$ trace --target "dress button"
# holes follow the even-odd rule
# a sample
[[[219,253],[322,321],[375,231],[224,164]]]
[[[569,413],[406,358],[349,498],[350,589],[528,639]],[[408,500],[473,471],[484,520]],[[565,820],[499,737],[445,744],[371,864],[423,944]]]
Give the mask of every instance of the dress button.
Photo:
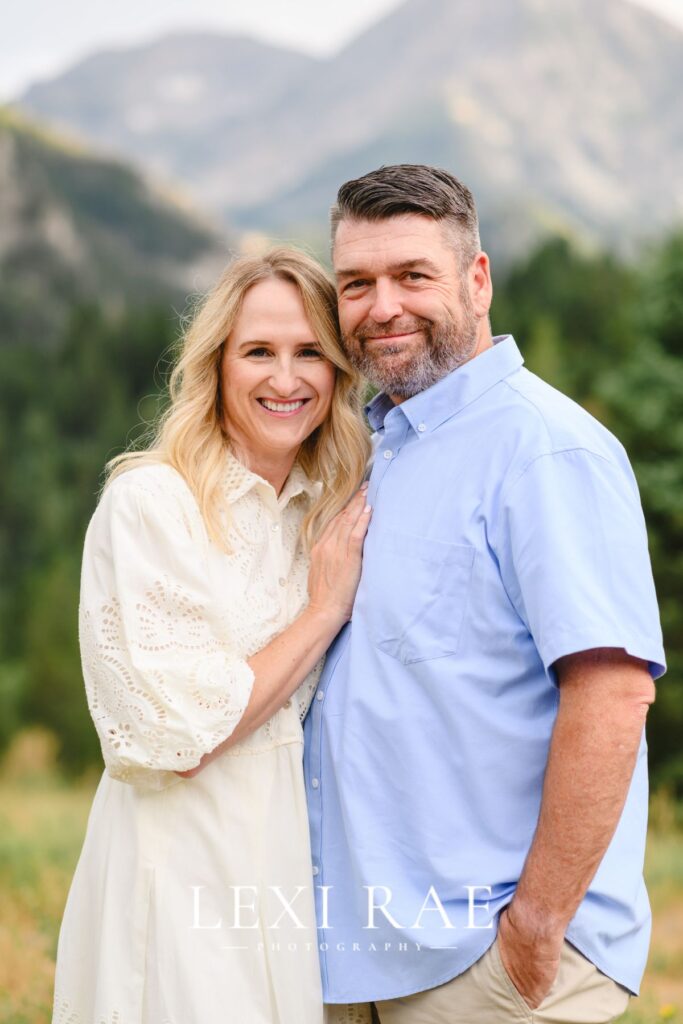
[[[290,708],[292,705],[292,700],[290,699],[288,699],[283,706],[284,709]]]
[[[286,584],[286,578],[282,577],[280,577],[278,581],[279,585],[283,588]]]
[[[393,457],[393,453],[392,450],[385,450],[383,454],[384,454],[384,458],[387,460],[391,459]]]
[[[317,876],[319,873],[319,869],[317,865],[313,865],[312,868],[312,872],[313,876]]]
[[[273,532],[277,532],[279,529],[279,525],[278,523],[274,523],[273,525],[272,523],[271,529]]]
[[[419,423],[417,429],[419,433],[425,432],[427,426],[423,423]]]
[[[311,786],[315,789],[319,788],[319,779],[315,778],[314,777],[311,781]]]
[[[324,697],[324,691],[319,690],[316,695],[316,700],[318,701],[322,701]]]

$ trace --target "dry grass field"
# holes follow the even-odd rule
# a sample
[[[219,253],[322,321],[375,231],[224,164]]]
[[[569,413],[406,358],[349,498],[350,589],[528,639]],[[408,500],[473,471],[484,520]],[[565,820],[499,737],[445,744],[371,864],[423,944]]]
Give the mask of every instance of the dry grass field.
[[[50,768],[50,738],[32,735],[16,748],[0,779],[0,951],[0,1024],[47,1024],[50,1020],[54,955],[60,919],[73,868],[76,864],[96,779],[67,787]],[[683,830],[676,822],[676,810],[663,796],[654,801],[646,871],[654,913],[654,933],[649,965],[640,999],[634,1002],[623,1024],[654,1024],[665,1021],[683,1024]]]

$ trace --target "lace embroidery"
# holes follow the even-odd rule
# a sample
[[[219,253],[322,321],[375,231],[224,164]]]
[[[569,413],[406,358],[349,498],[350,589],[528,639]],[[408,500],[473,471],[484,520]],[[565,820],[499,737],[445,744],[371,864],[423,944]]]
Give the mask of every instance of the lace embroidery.
[[[114,1011],[106,1017],[98,1016],[95,1021],[89,1022],[85,1022],[79,1013],[75,1011],[67,1000],[56,997],[53,1013],[52,1024],[126,1024],[121,1017],[118,1011]]]
[[[231,458],[227,464],[223,493],[233,496],[225,528],[234,553],[227,555],[209,542],[196,502],[181,477],[168,466],[137,467],[112,482],[92,521],[86,546],[80,614],[80,635],[84,678],[91,713],[99,733],[107,769],[114,777],[157,788],[179,780],[172,772],[188,769],[230,734],[248,704],[254,675],[245,660],[277,636],[306,607],[308,563],[299,540],[301,523],[315,491],[298,468],[298,477],[287,482],[291,497],[280,504],[259,479]],[[287,742],[301,742],[300,722],[308,710],[322,666],[322,660],[279,713],[242,743],[229,750],[233,756]],[[135,533],[117,535],[119,547],[112,561],[110,532],[122,505],[136,525]],[[146,580],[141,565],[163,570]],[[140,590],[130,581],[145,579]]]
[[[334,1005],[330,1004],[325,1007],[324,1024],[371,1024],[372,1018],[369,1004]],[[95,1022],[86,1022],[71,1006],[69,1002],[56,997],[52,1024],[127,1024],[115,1010],[107,1017],[98,1016]],[[169,1019],[165,1019],[158,1024],[175,1024]]]

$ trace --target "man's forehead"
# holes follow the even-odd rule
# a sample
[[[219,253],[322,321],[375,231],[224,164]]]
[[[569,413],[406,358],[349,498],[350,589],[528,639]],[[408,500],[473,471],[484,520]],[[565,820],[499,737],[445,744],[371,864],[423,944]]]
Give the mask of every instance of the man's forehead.
[[[382,264],[386,261],[428,259],[438,251],[447,252],[442,225],[430,217],[414,214],[406,214],[376,221],[360,220],[342,220],[338,225],[333,252],[334,272],[343,273],[358,270],[360,266]]]

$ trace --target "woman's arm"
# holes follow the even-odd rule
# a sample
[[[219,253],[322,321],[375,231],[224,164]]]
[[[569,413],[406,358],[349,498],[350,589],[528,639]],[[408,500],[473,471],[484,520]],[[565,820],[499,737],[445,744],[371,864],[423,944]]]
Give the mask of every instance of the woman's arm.
[[[194,776],[225,750],[238,743],[269,719],[280,709],[324,655],[337,633],[350,618],[354,599],[360,576],[363,543],[370,519],[370,508],[366,504],[366,486],[329,525],[312,550],[309,577],[309,604],[291,625],[259,652],[246,661],[255,675],[249,704],[231,735],[213,750],[204,755],[196,767],[176,774],[186,778]]]

